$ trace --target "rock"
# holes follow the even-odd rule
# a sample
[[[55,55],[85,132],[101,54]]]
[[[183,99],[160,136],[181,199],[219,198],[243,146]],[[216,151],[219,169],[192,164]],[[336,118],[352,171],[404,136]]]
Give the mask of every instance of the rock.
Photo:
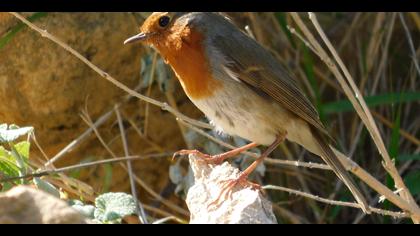
[[[47,150],[50,145],[69,142],[86,129],[86,125],[81,120],[79,114],[86,104],[93,121],[112,107],[115,102],[126,93],[102,78],[94,71],[68,52],[26,26],[12,37],[10,41],[0,49],[0,100],[0,119],[2,123],[14,123],[21,126],[30,125],[35,127],[38,140]],[[33,23],[46,30],[75,49],[93,63],[128,86],[134,87],[139,78],[140,58],[142,54],[139,44],[124,46],[123,41],[129,36],[137,32],[138,25],[128,13],[49,13]],[[20,21],[7,13],[1,13],[0,18],[0,35],[4,34],[15,27]],[[25,13],[26,18],[34,13]]]
[[[208,206],[216,200],[221,190],[222,181],[237,178],[240,173],[238,169],[233,167],[226,161],[221,165],[209,165],[199,160],[199,158],[193,155],[189,156],[190,165],[193,171],[195,182],[188,192],[186,202],[191,214],[190,219],[191,224],[201,223],[220,224],[276,224],[277,222],[272,210],[272,205],[260,192],[249,187],[244,187],[238,185],[234,187],[231,197],[224,200],[219,206]]]
[[[71,207],[65,202],[43,191],[26,186],[18,186],[4,193],[0,193],[0,224],[14,224],[18,223],[41,224],[74,224],[89,223],[81,214]]]

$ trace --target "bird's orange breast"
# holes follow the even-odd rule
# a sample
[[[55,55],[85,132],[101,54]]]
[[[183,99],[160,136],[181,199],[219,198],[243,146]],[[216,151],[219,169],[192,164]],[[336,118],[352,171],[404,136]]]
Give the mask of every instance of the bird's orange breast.
[[[204,38],[203,34],[190,28],[184,27],[177,32],[171,34],[166,37],[166,41],[156,46],[160,53],[171,66],[177,75],[178,79],[180,80],[181,84],[188,96],[192,99],[201,99],[212,95],[215,91],[221,87],[221,81],[217,80],[212,76],[211,69],[203,43]]]

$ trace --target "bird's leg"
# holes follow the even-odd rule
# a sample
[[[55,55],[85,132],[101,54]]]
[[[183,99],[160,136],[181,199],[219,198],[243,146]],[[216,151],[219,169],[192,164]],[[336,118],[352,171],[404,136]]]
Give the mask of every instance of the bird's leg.
[[[221,192],[214,202],[213,202],[208,206],[215,205],[219,205],[222,201],[221,200],[231,197],[232,191],[234,187],[238,184],[245,186],[247,185],[253,187],[251,188],[260,190],[261,186],[255,183],[253,183],[247,180],[248,177],[257,167],[264,159],[266,157],[272,152],[273,152],[278,145],[285,140],[286,132],[277,136],[275,140],[251,165],[240,174],[238,178],[234,179],[230,179],[222,182],[224,182],[221,188]],[[223,198],[221,197],[226,196]]]
[[[254,142],[248,144],[238,148],[228,151],[227,152],[215,155],[210,155],[199,152],[201,151],[195,150],[181,150],[174,153],[173,157],[175,157],[179,155],[187,155],[192,154],[196,155],[201,158],[207,163],[210,164],[220,164],[225,160],[229,158],[234,157],[245,151],[255,147],[259,145],[258,144]]]

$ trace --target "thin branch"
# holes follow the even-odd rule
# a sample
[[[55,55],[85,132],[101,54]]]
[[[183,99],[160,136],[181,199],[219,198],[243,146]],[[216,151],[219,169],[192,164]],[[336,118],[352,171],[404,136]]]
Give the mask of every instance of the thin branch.
[[[343,76],[324,50],[303,22],[297,13],[291,13],[292,17],[304,34],[313,45],[313,46],[318,53],[317,54],[322,56],[320,60],[324,61],[339,82],[342,87],[344,92],[353,105],[356,111],[368,129],[384,160],[390,160],[386,149],[380,136],[375,123],[372,118],[368,109],[366,110],[366,105],[364,102],[353,81],[349,81],[355,94],[355,96],[347,84]],[[359,174],[363,174],[361,179],[376,191],[385,196],[389,200],[405,211],[412,213],[412,218],[414,222],[419,222],[420,210],[412,201],[406,200],[395,194],[381,183],[374,178],[368,173],[359,167]],[[402,182],[401,177],[397,174],[395,181],[398,185],[396,186],[406,186]],[[321,37],[323,32],[319,25],[315,23],[314,24],[321,35]],[[351,77],[346,69],[342,68],[346,76],[350,76],[348,80],[351,80]],[[316,19],[315,16],[312,13],[310,18],[314,23]],[[338,55],[332,47],[330,42],[330,50],[334,50],[337,59]],[[327,40],[325,34],[323,34],[324,41]],[[392,165],[395,170],[395,167],[391,161],[391,164],[387,163],[388,165]],[[344,161],[349,161],[345,158],[340,158]],[[359,175],[352,171],[354,173],[360,178]],[[344,66],[341,61],[340,65]],[[395,175],[394,171],[391,176]],[[371,117],[369,119],[367,114]],[[359,102],[355,99],[358,98]]]
[[[411,142],[417,146],[420,146],[420,140],[416,137],[405,130],[400,128],[399,131],[400,135],[407,139],[407,140]],[[372,114],[380,121],[387,126],[392,129],[394,129],[395,125],[394,124],[379,113],[374,111],[372,111]]]
[[[301,35],[292,27],[288,25],[287,27],[290,32],[298,37],[311,51],[323,60],[323,58],[306,39],[304,39],[302,35]],[[416,145],[420,145],[420,141],[415,137],[414,136],[403,129],[400,128],[399,131],[402,136],[412,142]],[[387,126],[392,129],[394,128],[392,122],[391,122],[384,117],[382,116],[378,113],[374,111],[371,111],[372,115]],[[324,76],[320,77],[331,87],[337,90],[337,91],[344,92],[342,88],[339,87],[333,82],[329,79]],[[383,62],[385,62],[384,57],[381,61],[381,67],[386,64]],[[377,75],[375,78],[375,82],[378,81],[378,80],[380,73],[377,73]],[[320,73],[318,69],[314,68],[315,69],[315,73],[319,75]],[[386,47],[388,46],[388,42],[387,40]],[[392,23],[391,28],[394,27]],[[414,59],[417,60],[417,58]]]
[[[83,121],[91,128],[102,145],[111,156],[115,158],[116,156],[116,155],[106,143],[102,138],[96,126],[94,125],[96,122],[94,124],[90,117],[87,110],[82,110],[80,116]]]
[[[410,51],[412,54],[412,58],[416,69],[419,76],[420,76],[420,70],[419,63],[417,57],[416,52],[413,41],[412,42],[412,37],[405,21],[404,18],[403,14],[401,13],[402,12],[398,13],[399,17],[404,29],[409,45],[410,49]]]
[[[122,116],[123,116],[125,120],[129,122],[131,126],[138,135],[140,139],[141,139],[144,141],[154,149],[157,151],[164,152],[164,148],[163,148],[159,145],[153,141],[146,137],[144,135],[141,131],[140,129],[130,117],[127,116],[129,115],[124,114],[123,110],[122,112]]]
[[[112,163],[120,162],[124,161],[143,160],[151,158],[164,157],[168,157],[173,155],[173,152],[165,152],[167,153],[162,153],[143,155],[135,155],[123,157],[119,157],[108,159],[101,160],[85,163],[78,164],[49,170],[42,170],[34,173],[21,176],[12,177],[4,178],[0,179],[0,183],[14,181],[20,179],[25,179],[32,178],[36,177],[49,176],[61,173],[80,169],[89,167],[94,166]]]
[[[67,153],[71,151],[89,136],[93,130],[93,127],[90,127],[85,131],[78,137],[74,140],[72,141],[58,153],[47,162],[43,165],[46,167],[50,166],[52,164],[60,159]],[[93,125],[94,127],[98,127],[104,123],[113,113],[113,112],[114,111],[110,110],[99,118],[100,119],[97,119]]]
[[[382,51],[383,51],[381,59],[375,76],[374,77],[373,81],[374,81],[372,86],[371,88],[370,95],[373,95],[376,91],[379,84],[380,78],[385,75],[385,67],[387,64],[389,52],[389,47],[391,40],[393,34],[396,16],[396,12],[391,15],[391,19],[388,28],[389,28],[386,37],[384,45]],[[371,54],[366,54],[369,55]]]
[[[360,205],[358,203],[346,202],[334,200],[332,200],[324,198],[308,193],[284,187],[271,185],[267,185],[262,187],[264,189],[277,190],[282,191],[312,199],[320,202],[332,205],[351,207],[360,209]],[[371,211],[378,214],[382,215],[391,216],[397,218],[406,218],[410,217],[408,213],[402,212],[396,212],[377,208],[371,207],[370,206]]]
[[[36,146],[41,153],[45,160],[45,161],[49,161],[48,155],[45,152],[41,146],[38,142],[36,137],[35,132],[32,132],[28,135],[30,135],[30,137],[34,142]]]
[[[403,181],[390,157],[376,124],[368,107],[359,90],[355,84],[354,80],[336,51],[334,48],[318,22],[315,14],[309,12],[309,17],[324,42],[343,72],[350,88],[345,82],[338,71],[337,71],[340,76],[336,77],[343,88],[346,87],[345,91],[353,91],[353,93],[346,93],[355,108],[358,106],[356,110],[372,137],[379,151],[385,162],[385,170],[393,177],[397,189],[402,189],[401,196],[409,202],[410,208],[415,210],[417,216],[413,216],[413,221],[420,224],[420,209]],[[335,64],[334,66],[330,66],[330,68],[335,68]],[[320,45],[317,45],[316,48],[320,48]],[[321,53],[325,55],[327,53]]]
[[[296,29],[288,25],[287,24],[287,29],[288,29],[290,33],[295,35],[303,42],[305,46],[309,48],[312,52],[316,54],[320,57],[321,57],[318,53],[308,41],[300,34],[296,31]]]
[[[147,217],[143,207],[143,204],[138,200],[136,188],[133,171],[132,164],[130,160],[127,160],[126,162],[130,181],[131,191],[133,197],[137,208],[138,215],[140,222],[144,224],[148,224]],[[114,107],[117,118],[120,131],[125,155],[127,158],[129,155],[129,153],[125,130],[121,117],[121,115],[118,108],[116,106]]]

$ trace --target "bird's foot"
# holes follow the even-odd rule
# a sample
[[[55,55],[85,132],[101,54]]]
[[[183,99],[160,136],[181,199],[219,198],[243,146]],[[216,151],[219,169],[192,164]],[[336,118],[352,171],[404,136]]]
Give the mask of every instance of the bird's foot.
[[[195,155],[200,158],[200,160],[205,162],[207,164],[214,164],[218,165],[222,163],[225,159],[229,157],[227,154],[228,153],[225,153],[214,155],[205,154],[197,150],[181,150],[174,153],[172,159],[173,159],[178,156],[188,155],[192,154]]]
[[[217,207],[221,205],[225,200],[230,199],[232,198],[233,190],[235,186],[239,185],[244,188],[249,187],[258,191],[262,191],[262,187],[258,184],[248,181],[248,174],[243,172],[242,172],[238,178],[225,180],[221,182],[221,191],[216,200],[209,204],[208,206],[209,208],[213,206]]]
[[[225,160],[229,158],[237,156],[243,152],[250,149],[255,147],[259,145],[258,144],[254,142],[248,144],[238,148],[228,151],[227,152],[215,155],[211,155],[205,154],[197,150],[181,150],[174,153],[173,158],[173,160],[176,156],[181,155],[186,155],[193,154],[201,158],[205,163],[210,164],[216,164],[216,165],[220,164]]]

